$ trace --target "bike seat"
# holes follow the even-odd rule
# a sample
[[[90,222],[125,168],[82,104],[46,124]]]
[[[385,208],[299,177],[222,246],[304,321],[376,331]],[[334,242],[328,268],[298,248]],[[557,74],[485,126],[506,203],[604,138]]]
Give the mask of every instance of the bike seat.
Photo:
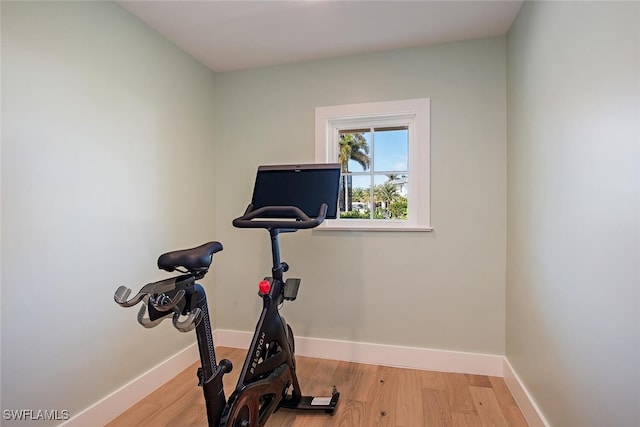
[[[190,272],[199,272],[208,270],[212,261],[214,253],[221,251],[223,247],[221,243],[213,241],[194,248],[174,251],[163,254],[159,257],[157,263],[159,268],[171,272],[180,267],[186,268]]]

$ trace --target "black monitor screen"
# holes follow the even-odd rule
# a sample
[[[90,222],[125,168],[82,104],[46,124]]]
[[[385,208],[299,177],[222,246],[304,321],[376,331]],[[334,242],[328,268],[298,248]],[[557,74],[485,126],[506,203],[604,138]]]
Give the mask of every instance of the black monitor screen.
[[[340,164],[308,164],[304,165],[260,166],[257,173],[252,200],[253,210],[267,206],[294,206],[299,208],[308,216],[312,218],[317,217],[322,203],[328,204],[326,218],[336,218],[338,194],[340,177]],[[285,218],[290,215],[268,214],[272,217]]]

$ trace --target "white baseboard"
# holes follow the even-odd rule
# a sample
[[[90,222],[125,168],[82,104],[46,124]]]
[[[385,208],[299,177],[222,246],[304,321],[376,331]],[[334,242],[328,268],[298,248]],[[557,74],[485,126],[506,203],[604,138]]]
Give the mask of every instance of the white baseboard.
[[[523,414],[529,426],[530,427],[550,427],[550,425],[547,421],[534,400],[505,356],[504,360],[503,375],[506,384]]]
[[[199,359],[197,344],[194,343],[178,353],[134,379],[125,385],[63,423],[59,427],[80,427],[104,425],[112,420],[164,384]]]
[[[296,337],[296,354],[303,356],[414,369],[474,374],[503,377],[527,421],[531,427],[549,427],[548,423],[511,366],[504,356],[497,355],[364,343],[302,337]],[[114,419],[199,359],[197,344],[196,342],[133,380],[60,425],[60,427],[83,427],[89,425],[104,425]],[[221,346],[247,349],[254,333],[248,332],[216,329],[214,333],[215,346]]]
[[[295,337],[296,355],[360,363],[426,370],[496,376],[503,376],[503,356],[496,355],[451,351],[388,345],[302,337]],[[239,348],[248,348],[250,344],[253,333],[218,329],[215,334],[216,345]]]

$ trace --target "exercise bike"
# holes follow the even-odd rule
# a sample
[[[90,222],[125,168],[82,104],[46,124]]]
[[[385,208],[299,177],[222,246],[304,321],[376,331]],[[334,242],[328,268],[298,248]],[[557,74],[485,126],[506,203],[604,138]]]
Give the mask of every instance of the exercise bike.
[[[127,299],[132,291],[122,285],[115,293],[114,299],[120,306],[127,307],[143,302],[138,314],[138,323],[147,328],[153,327],[170,316],[176,329],[184,333],[195,329],[201,365],[196,373],[203,390],[209,427],[251,427],[264,426],[271,414],[280,409],[334,413],[340,394],[334,386],[330,397],[303,396],[296,372],[294,335],[291,328],[280,314],[279,309],[284,302],[296,300],[301,279],[283,277],[289,266],[280,259],[279,234],[317,227],[328,217],[335,219],[340,170],[339,164],[316,164],[284,166],[259,166],[252,201],[242,216],[233,220],[233,226],[240,228],[263,228],[269,231],[272,254],[272,273],[259,283],[259,294],[263,302],[263,307],[235,389],[227,400],[223,387],[223,375],[232,371],[232,363],[225,359],[217,362],[204,287],[195,282],[206,276],[213,260],[213,255],[224,248],[219,242],[210,242],[194,248],[165,253],[158,258],[158,268],[169,272],[178,271],[181,275],[146,285],[132,299]]]

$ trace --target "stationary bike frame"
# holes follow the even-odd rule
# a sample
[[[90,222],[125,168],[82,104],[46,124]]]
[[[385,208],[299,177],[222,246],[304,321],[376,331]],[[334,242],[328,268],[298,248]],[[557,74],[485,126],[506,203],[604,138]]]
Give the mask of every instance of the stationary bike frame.
[[[311,219],[296,208],[296,215],[302,215],[302,221],[250,221],[265,211],[265,207],[255,211],[252,217],[250,205],[244,216],[234,220],[234,225],[245,228],[267,228],[270,234],[272,254],[272,277],[264,279],[270,284],[268,292],[259,292],[263,302],[263,307],[241,372],[236,387],[227,400],[224,393],[222,376],[232,370],[232,363],[225,359],[217,363],[205,292],[202,286],[194,282],[206,275],[214,253],[223,249],[219,243],[212,242],[190,250],[178,251],[161,256],[158,263],[160,267],[171,271],[179,266],[187,268],[187,274],[145,286],[133,300],[125,301],[131,290],[124,287],[119,288],[114,298],[118,304],[126,307],[145,301],[138,315],[139,322],[146,327],[153,327],[172,313],[174,326],[184,332],[195,328],[201,365],[198,371],[199,384],[203,387],[209,427],[251,427],[264,426],[270,415],[279,408],[320,411],[332,414],[340,396],[334,386],[332,396],[316,401],[312,396],[303,396],[296,373],[294,336],[291,329],[278,311],[285,300],[294,300],[300,279],[292,279],[295,290],[288,289],[283,276],[289,266],[281,261],[278,235],[283,232],[292,232],[304,228],[313,228],[323,221],[327,205],[323,205],[318,218]],[[188,265],[193,257],[201,262],[198,269],[190,269]],[[205,269],[202,265],[202,258],[210,257]],[[161,267],[162,257],[172,260]],[[144,318],[145,306],[148,306],[149,318]],[[187,316],[187,320],[180,320],[183,315]],[[214,243],[220,247],[212,249]]]
[[[236,388],[229,398],[227,409],[223,415],[223,426],[227,419],[235,419],[239,416],[243,416],[242,411],[249,411],[250,425],[263,425],[272,412],[281,407],[299,409],[310,402],[303,402],[301,391],[297,376],[294,355],[294,338],[291,330],[279,312],[279,307],[284,301],[285,282],[282,275],[288,268],[287,264],[280,261],[278,236],[280,229],[270,229],[273,263],[271,285],[268,293],[262,294],[263,306]],[[283,395],[289,384],[292,394]]]

